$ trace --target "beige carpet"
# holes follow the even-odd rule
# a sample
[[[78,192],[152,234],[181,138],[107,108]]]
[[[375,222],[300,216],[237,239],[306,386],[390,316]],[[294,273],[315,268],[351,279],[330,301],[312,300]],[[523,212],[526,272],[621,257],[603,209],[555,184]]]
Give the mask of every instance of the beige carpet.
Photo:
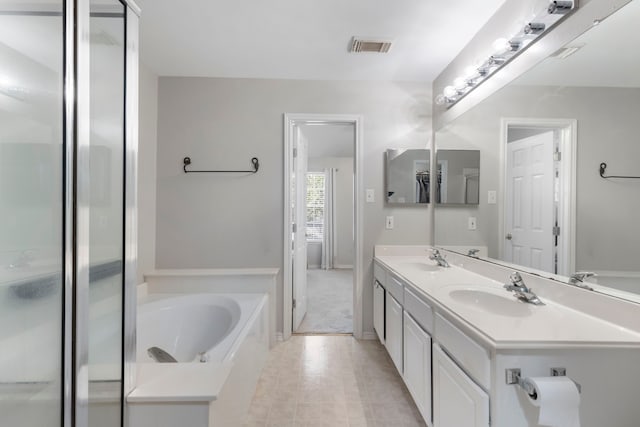
[[[353,307],[353,290],[352,277],[353,271],[349,269],[342,269],[326,270],[315,269],[307,271],[307,313],[296,333],[353,333],[352,311]]]

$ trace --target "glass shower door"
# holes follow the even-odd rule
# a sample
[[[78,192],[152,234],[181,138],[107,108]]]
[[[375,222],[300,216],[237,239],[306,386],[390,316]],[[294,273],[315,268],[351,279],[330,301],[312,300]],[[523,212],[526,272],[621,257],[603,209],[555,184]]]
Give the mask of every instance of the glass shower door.
[[[52,426],[62,424],[63,387],[62,383],[63,325],[64,294],[63,289],[64,160],[63,95],[64,31],[63,1],[20,2],[0,0],[0,425],[13,427]]]

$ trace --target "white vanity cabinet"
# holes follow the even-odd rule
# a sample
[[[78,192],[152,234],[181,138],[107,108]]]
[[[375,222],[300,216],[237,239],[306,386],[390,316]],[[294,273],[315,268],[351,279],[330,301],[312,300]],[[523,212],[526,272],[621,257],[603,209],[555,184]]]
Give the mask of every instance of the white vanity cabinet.
[[[489,418],[489,395],[473,381],[465,372],[460,369],[444,351],[436,343],[433,347],[433,389],[434,427],[488,427],[490,423]]]
[[[484,274],[452,264],[450,269],[439,268],[417,253],[424,253],[424,248],[416,248],[416,255],[407,255],[404,247],[393,254],[393,247],[383,247],[375,263],[376,279],[384,281],[384,286],[374,288],[376,328],[386,331],[385,346],[426,423],[431,427],[539,427],[539,409],[522,388],[508,379],[515,368],[525,377],[546,377],[564,373],[580,387],[579,418],[583,427],[637,427],[640,414],[636,391],[640,378],[640,368],[637,362],[640,348],[640,328],[625,319],[623,327],[609,320],[607,312],[600,310],[601,318],[562,304],[574,302],[568,296],[557,301],[547,298],[545,307],[530,306],[516,300],[503,289],[502,282],[512,271],[506,267],[494,272],[496,267],[465,258],[460,261]],[[609,304],[611,312],[621,310],[633,320],[636,312],[616,301],[601,299],[597,296],[576,288],[573,298],[583,298],[591,304]],[[525,278],[540,288],[551,285],[535,275]]]
[[[416,404],[424,420],[430,425],[432,418],[432,345],[431,336],[421,328],[419,324],[405,311],[404,316],[404,370],[403,377],[406,385]]]
[[[387,290],[385,300],[385,345],[387,350],[399,373],[402,375],[403,371],[403,307]]]

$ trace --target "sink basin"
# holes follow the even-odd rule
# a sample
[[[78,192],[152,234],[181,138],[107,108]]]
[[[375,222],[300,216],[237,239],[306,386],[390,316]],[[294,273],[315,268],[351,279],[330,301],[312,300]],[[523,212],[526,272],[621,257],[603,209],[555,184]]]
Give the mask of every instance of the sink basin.
[[[532,306],[517,300],[514,296],[505,291],[503,295],[499,293],[499,290],[491,288],[487,289],[477,286],[467,286],[461,287],[453,287],[448,289],[448,295],[452,300],[456,302],[483,312],[510,317],[525,317],[532,314]]]
[[[403,267],[408,267],[421,270],[422,271],[430,271],[428,272],[438,271],[439,267],[438,266],[425,261],[426,262],[416,261],[404,261],[400,263]]]

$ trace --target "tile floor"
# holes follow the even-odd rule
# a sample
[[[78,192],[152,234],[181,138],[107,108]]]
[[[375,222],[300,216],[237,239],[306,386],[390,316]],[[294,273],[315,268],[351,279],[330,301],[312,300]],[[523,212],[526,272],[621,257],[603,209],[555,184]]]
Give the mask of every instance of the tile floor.
[[[353,269],[334,269],[330,270],[310,269],[307,273],[307,313],[296,332],[309,333],[351,333],[353,329],[352,313],[353,309]]]
[[[264,369],[256,390],[245,426],[324,426],[337,427],[357,426],[396,427],[425,425],[404,384],[383,346],[377,341],[357,341],[351,336],[294,336],[288,341],[275,346]]]

